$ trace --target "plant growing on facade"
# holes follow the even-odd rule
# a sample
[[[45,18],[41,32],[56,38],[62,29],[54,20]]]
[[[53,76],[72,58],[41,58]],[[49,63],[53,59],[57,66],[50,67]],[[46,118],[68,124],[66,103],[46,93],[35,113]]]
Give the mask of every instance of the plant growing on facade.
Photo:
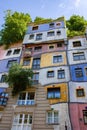
[[[6,77],[6,82],[10,85],[8,86],[12,87],[12,95],[14,96],[20,92],[25,90],[30,86],[32,85],[32,80],[31,80],[33,75],[33,71],[30,69],[28,69],[22,68],[22,66],[18,64],[13,64],[10,68],[7,76]]]

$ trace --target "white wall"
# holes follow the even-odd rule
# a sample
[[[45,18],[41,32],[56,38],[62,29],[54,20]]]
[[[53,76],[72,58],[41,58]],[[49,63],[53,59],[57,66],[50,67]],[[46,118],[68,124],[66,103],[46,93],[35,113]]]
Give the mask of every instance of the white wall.
[[[39,82],[43,85],[54,83],[68,82],[70,79],[69,72],[69,68],[66,66],[62,66],[58,67],[56,66],[57,67],[46,68],[40,69]],[[65,71],[65,78],[64,79],[60,79],[56,78],[58,77],[58,70],[61,70],[59,69],[64,69]],[[47,78],[47,72],[49,71],[54,71],[54,77],[52,78]]]
[[[42,32],[34,33],[34,39],[33,40],[29,40],[29,35],[31,34],[26,34],[24,37],[23,43],[26,43],[24,44],[29,43],[37,43],[45,41],[54,40],[66,39],[67,38],[65,29],[64,28],[60,29],[50,30],[51,31],[55,31],[55,36],[53,36],[47,37],[47,32],[49,32],[49,30],[45,32]],[[36,34],[39,34],[40,33],[44,34],[42,36],[42,40],[36,40]],[[61,35],[57,35],[57,31],[60,30],[61,31]]]
[[[84,83],[80,82],[82,83],[78,82],[70,82],[69,85],[69,90],[70,102],[81,102],[85,103],[83,102],[87,103],[87,82],[82,82]],[[85,96],[83,97],[77,97],[76,94],[76,89],[80,87],[83,88],[84,88],[85,94]]]
[[[53,110],[58,110],[59,112],[59,125],[54,125],[53,128],[54,126],[54,130],[65,130],[65,123],[66,121],[67,129],[67,130],[71,130],[70,120],[69,117],[68,108],[68,104],[66,103],[63,103],[59,104],[51,105],[51,108],[55,109]]]

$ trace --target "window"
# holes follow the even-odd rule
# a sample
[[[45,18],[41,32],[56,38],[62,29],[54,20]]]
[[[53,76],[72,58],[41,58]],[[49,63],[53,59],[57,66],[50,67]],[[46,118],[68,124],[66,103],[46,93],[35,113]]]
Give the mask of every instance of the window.
[[[34,73],[33,76],[33,84],[38,84],[39,80],[39,73]]]
[[[17,60],[11,60],[10,62],[9,60],[7,66],[8,68],[12,66],[12,64],[18,63],[17,62]]]
[[[48,49],[54,49],[54,46],[52,45],[48,47],[50,48]]]
[[[83,77],[83,75],[82,68],[76,68],[75,70],[75,74],[77,78],[82,77]]]
[[[10,56],[12,52],[12,50],[8,50],[7,54],[6,55],[6,56]]]
[[[59,56],[53,56],[53,63],[63,62],[62,61],[62,55],[57,55]]]
[[[58,111],[48,111],[47,114],[47,123],[50,124],[58,124],[59,122],[58,115]]]
[[[5,73],[4,75],[2,75],[1,79],[1,83],[5,82],[6,77]]]
[[[0,94],[0,105],[2,106],[6,106],[8,98],[8,93],[2,92]]]
[[[76,93],[77,97],[81,97],[85,96],[84,89],[82,88],[78,88],[80,89],[76,89]]]
[[[56,26],[61,26],[61,22],[57,22],[59,23],[56,23]]]
[[[38,52],[39,51],[41,51],[42,47],[43,46],[37,46],[39,47],[35,47],[34,50]]]
[[[61,31],[59,31],[61,30],[57,31],[57,35],[61,35]]]
[[[15,49],[13,54],[19,54],[20,53],[20,49]]]
[[[51,98],[52,99],[56,98],[60,98],[60,88],[48,88],[47,91],[47,98],[50,99]]]
[[[13,122],[12,126],[12,130],[31,130],[32,118],[32,114],[26,113],[19,113],[21,114],[16,114],[15,113]]]
[[[42,40],[42,32],[41,34],[37,34],[36,36],[36,40]]]
[[[81,45],[81,41],[77,41],[73,42],[73,47],[80,47]]]
[[[53,28],[54,27],[54,23],[50,23],[49,26],[49,28]]]
[[[34,39],[34,34],[30,34],[32,35],[29,35],[29,39],[31,40]]]
[[[65,77],[65,70],[58,70],[58,79],[64,79]]]
[[[49,78],[54,77],[54,71],[48,71],[47,74],[48,79]]]
[[[49,37],[50,36],[54,36],[54,31],[50,31],[52,32],[47,32],[47,36]]]
[[[87,110],[83,110],[83,112],[84,124],[87,124]]]
[[[32,30],[38,30],[38,26],[34,26],[33,25]]]
[[[24,59],[23,62],[23,66],[27,66],[30,65],[30,59]]]
[[[62,47],[62,43],[57,43],[57,47]]]
[[[78,60],[85,60],[85,57],[84,52],[79,52],[81,53],[73,53],[73,60],[77,61]]]
[[[35,104],[34,97],[35,93],[33,92],[24,92],[26,93],[21,93],[19,94],[19,98],[17,102],[18,105],[34,105]]]
[[[35,69],[39,69],[40,67],[40,58],[35,58],[34,60],[33,58],[33,63],[32,68]]]

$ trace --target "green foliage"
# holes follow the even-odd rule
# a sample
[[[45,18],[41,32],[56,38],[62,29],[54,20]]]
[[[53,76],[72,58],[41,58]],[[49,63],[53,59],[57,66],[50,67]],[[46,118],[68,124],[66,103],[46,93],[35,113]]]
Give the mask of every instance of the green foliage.
[[[52,19],[51,18],[45,19],[47,18],[37,17],[34,19],[34,24],[39,24],[48,23],[52,21]]]
[[[26,90],[27,87],[31,86],[32,82],[31,77],[32,79],[33,73],[31,69],[29,69],[21,68],[23,67],[18,64],[13,64],[10,68],[8,74],[6,78],[6,82],[8,83],[11,88],[12,86],[12,95],[14,96],[20,92]]]
[[[27,28],[27,25],[30,21],[31,23],[31,18],[29,14],[20,13],[16,12],[12,13],[12,11],[8,10],[6,12],[5,18],[5,22],[3,26],[3,29],[1,31],[1,40],[3,43],[4,44],[10,44],[21,41],[23,39],[25,32]]]
[[[68,36],[76,36],[84,34],[86,26],[87,26],[87,21],[84,19],[85,18],[78,15],[74,15],[70,17],[70,18],[66,23],[67,29],[68,27]]]

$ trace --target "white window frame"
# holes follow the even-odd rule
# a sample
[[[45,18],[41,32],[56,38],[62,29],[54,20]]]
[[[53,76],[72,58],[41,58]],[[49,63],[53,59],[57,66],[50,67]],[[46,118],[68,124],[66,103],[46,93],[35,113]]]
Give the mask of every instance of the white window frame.
[[[12,128],[11,130],[28,130],[26,129],[31,130],[32,120],[32,114],[27,113],[23,114],[25,113],[21,113],[19,114],[15,114],[14,117],[13,121]],[[27,114],[27,119],[26,117]],[[26,120],[26,124],[25,122]],[[20,116],[21,115],[23,116]]]
[[[19,95],[17,103],[17,105],[34,105],[35,103],[35,99],[28,99],[28,94],[30,93],[34,93],[34,95],[35,97],[35,93],[33,92],[24,92],[25,94],[25,99],[23,100],[24,99],[19,99],[20,95]],[[22,93],[21,92],[21,94],[22,94]]]
[[[56,110],[52,110],[54,111],[48,111],[47,113],[47,124],[55,124],[56,125],[57,124],[58,126],[59,120],[59,112]],[[48,113],[50,113],[50,117],[48,114]],[[57,113],[56,117],[55,114],[55,113]]]

